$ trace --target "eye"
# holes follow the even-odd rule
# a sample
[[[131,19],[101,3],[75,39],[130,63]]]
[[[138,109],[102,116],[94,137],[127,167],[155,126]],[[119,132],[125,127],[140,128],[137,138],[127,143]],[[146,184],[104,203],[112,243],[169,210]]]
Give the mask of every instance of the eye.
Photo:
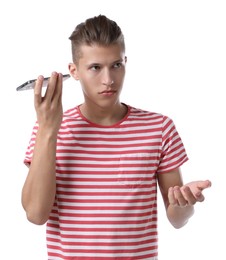
[[[116,63],[113,65],[113,68],[118,68],[122,67],[122,63],[120,62]]]
[[[100,68],[100,66],[98,65],[94,65],[90,67],[90,70],[95,71],[99,70]]]

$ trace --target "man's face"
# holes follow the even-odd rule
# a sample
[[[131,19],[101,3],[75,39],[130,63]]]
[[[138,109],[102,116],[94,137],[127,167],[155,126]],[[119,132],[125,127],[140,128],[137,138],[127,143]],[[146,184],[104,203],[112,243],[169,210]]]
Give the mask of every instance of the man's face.
[[[124,52],[120,44],[116,44],[106,47],[96,45],[90,46],[85,45],[81,47],[81,56],[79,60],[77,66],[73,64],[74,68],[74,72],[75,78],[79,80],[81,84],[84,95],[85,101],[87,103],[93,103],[99,106],[104,107],[108,107],[113,105],[119,102],[119,96],[122,89],[125,73],[126,58]]]

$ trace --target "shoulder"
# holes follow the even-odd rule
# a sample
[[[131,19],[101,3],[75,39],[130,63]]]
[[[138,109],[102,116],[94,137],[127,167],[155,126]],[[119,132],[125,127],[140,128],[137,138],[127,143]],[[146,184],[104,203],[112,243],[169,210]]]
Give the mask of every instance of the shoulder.
[[[83,119],[80,112],[79,107],[80,106],[78,106],[71,108],[66,110],[66,112],[65,110],[63,114],[63,118],[62,122],[77,121],[83,121]]]
[[[147,122],[150,121],[158,123],[163,125],[163,126],[168,124],[169,123],[173,123],[173,120],[168,116],[161,113],[149,111],[144,109],[138,108],[131,106],[127,105],[129,109],[130,113],[129,112],[130,118],[134,118],[146,120]]]
[[[61,129],[72,128],[84,125],[86,123],[80,113],[78,106],[71,108],[64,111],[62,120],[61,125]]]
[[[63,116],[66,117],[74,117],[79,115],[79,111],[77,106],[66,110],[65,112],[64,110]]]

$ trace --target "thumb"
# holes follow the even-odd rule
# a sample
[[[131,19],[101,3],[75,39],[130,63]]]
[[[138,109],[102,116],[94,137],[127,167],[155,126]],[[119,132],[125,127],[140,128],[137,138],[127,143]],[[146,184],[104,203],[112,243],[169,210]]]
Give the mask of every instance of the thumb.
[[[201,202],[205,200],[205,198],[203,194],[202,193],[203,190],[207,188],[211,187],[212,183],[208,180],[204,180],[206,181],[200,181],[197,186],[199,190],[195,195],[197,200],[197,201]]]
[[[198,186],[198,187],[201,191],[207,188],[211,187],[212,184],[211,181],[207,180],[203,181],[200,181],[197,186]]]

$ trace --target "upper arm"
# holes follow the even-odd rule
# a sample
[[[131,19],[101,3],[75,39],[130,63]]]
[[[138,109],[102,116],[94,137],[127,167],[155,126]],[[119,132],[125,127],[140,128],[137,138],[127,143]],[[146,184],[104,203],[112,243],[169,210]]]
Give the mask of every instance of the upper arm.
[[[157,177],[158,178],[158,182],[159,188],[161,192],[166,209],[167,208],[169,204],[168,195],[168,191],[170,187],[178,186],[182,186],[183,184],[180,168],[177,168],[169,172],[163,173],[159,173]]]

